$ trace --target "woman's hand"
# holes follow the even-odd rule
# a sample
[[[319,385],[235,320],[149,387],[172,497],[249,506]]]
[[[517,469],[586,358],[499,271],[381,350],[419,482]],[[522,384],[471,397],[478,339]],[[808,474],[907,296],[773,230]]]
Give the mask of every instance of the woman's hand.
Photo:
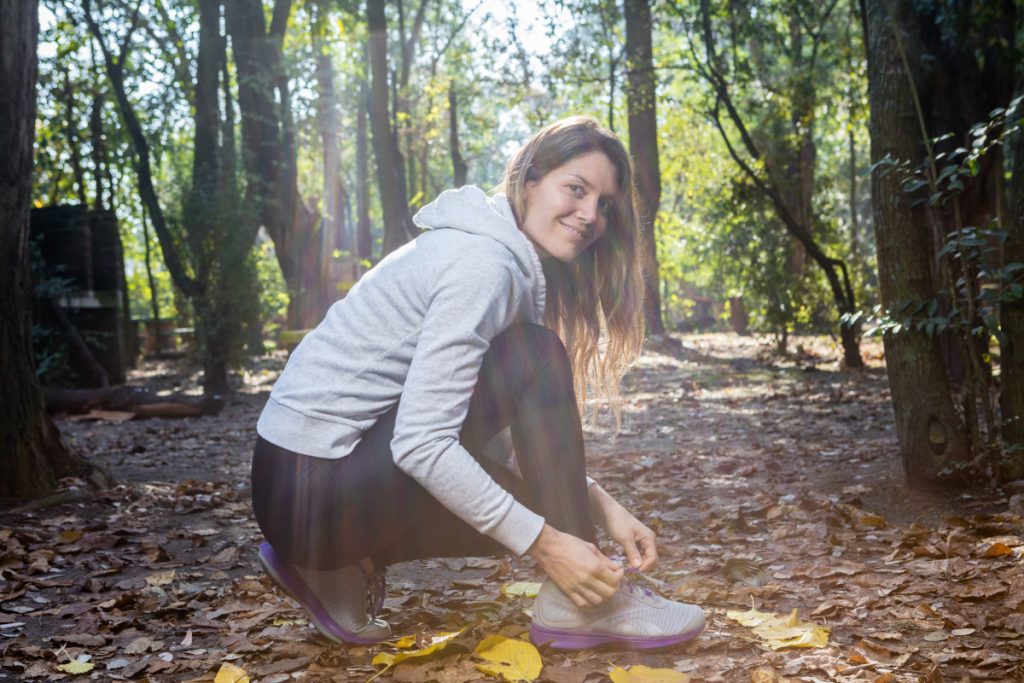
[[[560,532],[546,523],[543,530],[528,551],[558,588],[579,607],[599,604],[614,594],[624,574],[622,566],[603,555],[595,545],[570,534]]]
[[[641,571],[646,571],[654,567],[658,560],[656,537],[652,530],[636,518],[597,484],[588,487],[592,513],[597,523],[607,532],[610,537],[622,546],[631,568]]]

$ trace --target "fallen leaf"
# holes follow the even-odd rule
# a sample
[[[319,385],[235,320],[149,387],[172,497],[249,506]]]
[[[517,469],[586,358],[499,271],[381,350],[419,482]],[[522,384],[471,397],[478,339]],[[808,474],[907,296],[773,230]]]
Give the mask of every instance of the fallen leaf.
[[[429,645],[420,649],[397,653],[379,653],[372,660],[373,665],[384,665],[384,668],[366,681],[369,683],[392,667],[400,663],[411,659],[428,657],[440,651],[449,645],[453,639],[462,633],[465,629],[457,631],[444,633],[432,638]],[[408,636],[398,641],[403,642],[408,638],[415,638],[415,636]]]
[[[76,660],[57,666],[57,669],[62,672],[70,674],[82,674],[90,672],[95,668],[95,664],[89,661]]]
[[[750,677],[751,683],[779,683],[782,679],[778,672],[769,667],[760,667],[750,672]]]
[[[539,676],[542,668],[541,656],[535,646],[526,641],[508,638],[500,635],[489,635],[480,642],[474,651],[474,655],[484,661],[475,666],[478,670],[488,675],[500,676],[507,681],[533,681]]]
[[[154,573],[146,577],[146,583],[150,586],[163,586],[171,584],[176,579],[176,570],[172,569],[167,571]]]
[[[229,663],[222,663],[214,679],[214,683],[250,683],[250,678],[247,672],[239,667]]]
[[[58,533],[58,543],[66,544],[73,543],[81,539],[83,533],[83,529],[66,529]]]
[[[827,646],[830,629],[813,623],[799,621],[798,612],[795,608],[789,615],[780,615],[752,609],[745,612],[730,610],[725,614],[728,618],[748,627],[769,647],[774,650],[789,647],[800,647],[811,648]]]
[[[515,582],[502,584],[501,592],[508,597],[515,597],[515,596],[532,598],[537,596],[539,590],[542,584],[538,582]]]
[[[983,554],[983,557],[992,558],[1011,556],[1014,554],[1012,549],[1005,544],[1000,542],[995,542],[988,547]]]
[[[398,649],[407,649],[415,647],[422,636],[416,635],[408,635],[398,639],[392,643],[392,646]],[[441,641],[446,641],[462,633],[466,629],[462,629],[458,631],[437,633],[437,635],[430,637],[424,647],[427,647]]]
[[[617,666],[608,674],[613,683],[687,683],[691,680],[688,674],[665,668],[652,668],[642,665],[634,665],[628,670]]]

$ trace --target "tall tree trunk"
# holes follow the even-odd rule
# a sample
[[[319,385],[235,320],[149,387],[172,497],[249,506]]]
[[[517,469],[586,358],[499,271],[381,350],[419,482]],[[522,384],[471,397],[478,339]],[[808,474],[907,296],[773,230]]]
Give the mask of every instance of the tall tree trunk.
[[[369,206],[370,202],[369,167],[369,145],[367,125],[369,98],[369,91],[364,81],[360,84],[357,113],[356,198],[357,208],[356,253],[360,259],[372,260],[373,254]]]
[[[271,22],[268,30],[261,0],[227,0],[225,4],[228,32],[231,37],[238,77],[239,107],[241,113],[244,166],[247,180],[244,205],[252,213],[246,218],[253,226],[249,240],[253,239],[257,227],[262,224],[273,239],[278,261],[289,292],[288,324],[293,330],[314,324],[310,311],[315,309],[316,268],[309,266],[319,244],[320,215],[307,207],[299,195],[294,125],[291,120],[288,82],[281,65],[284,36],[292,6],[292,0],[277,0],[274,5]]]
[[[384,239],[383,252],[387,254],[406,243],[412,235],[411,220],[404,191],[404,169],[395,141],[390,119],[387,44],[387,26],[384,0],[367,0],[367,20],[369,35],[369,56],[371,77],[370,96],[370,120],[373,146],[376,159],[378,190],[380,196],[384,221]]]
[[[35,371],[31,338],[31,285],[28,253],[36,100],[38,9],[36,0],[0,0],[0,93],[0,147],[4,152],[0,157],[0,321],[0,375],[4,378],[0,385],[0,441],[5,445],[0,460],[0,498],[24,499],[45,495],[55,488],[58,478],[82,473],[87,465],[64,445],[57,430],[45,412],[43,396]]]
[[[217,303],[225,296],[223,289],[228,284],[221,281],[224,261],[232,259],[228,244],[223,244],[224,231],[220,222],[226,218],[220,207],[221,192],[219,136],[221,125],[219,101],[219,76],[221,69],[220,0],[199,0],[199,32],[194,104],[194,142],[192,184],[185,222],[199,282],[215,284],[193,302],[197,315],[197,340],[202,350],[204,391],[208,394],[229,394],[229,365],[238,317]],[[215,243],[222,243],[217,253],[209,247]]]
[[[1008,456],[1002,468],[1001,477],[1004,481],[1024,478],[1024,300],[1001,305],[1001,323],[1007,342],[1001,346],[1001,381],[1000,408],[1003,425],[1002,436],[1008,446],[1017,450]],[[1009,190],[1009,213],[1005,228],[1009,234],[1004,253],[1005,263],[1024,263],[1024,134],[1017,132],[1014,138],[1012,148],[1012,178]]]
[[[351,240],[341,232],[343,206],[340,176],[340,163],[338,145],[338,129],[333,65],[329,49],[322,39],[317,39],[315,46],[316,56],[316,74],[319,90],[317,104],[323,159],[323,191],[324,211],[321,249],[326,258],[334,248],[351,249]]]
[[[338,138],[337,106],[334,69],[329,48],[323,38],[324,33],[323,24],[327,12],[318,4],[313,28],[318,90],[317,107],[322,149],[323,167],[323,197],[324,215],[321,222],[320,243],[317,252],[318,260],[315,309],[314,314],[319,321],[336,298],[337,290],[331,273],[332,255],[335,249],[352,252],[354,247],[351,237],[346,231],[345,210],[345,193],[341,183]]]
[[[641,216],[642,244],[644,263],[645,297],[644,307],[647,330],[651,335],[663,335],[665,331],[663,326],[659,283],[660,279],[657,255],[655,225],[660,202],[661,186],[657,132],[656,99],[656,74],[654,70],[652,47],[652,24],[649,0],[624,0],[624,14],[626,23],[627,95],[629,142],[635,166]]]
[[[454,83],[450,83],[448,92],[449,114],[449,131],[450,153],[453,169],[454,187],[461,187],[466,184],[468,171],[467,165],[461,153],[459,140],[458,123],[457,95]]]
[[[105,143],[103,139],[102,110],[104,99],[102,91],[97,84],[94,91],[90,113],[90,128],[93,170],[93,175],[95,186],[95,194],[93,204],[93,210],[101,210],[105,208],[104,200],[105,188],[104,182],[105,178],[105,167],[106,160]]]
[[[951,399],[950,389],[937,339],[911,328],[884,337],[885,355],[901,455],[909,485],[935,483],[948,468],[971,459]],[[872,163],[888,157],[916,165],[920,157],[922,133],[916,117],[911,90],[895,38],[898,30],[916,81],[921,56],[920,43],[907,28],[909,1],[866,0],[866,18]],[[910,206],[909,196],[901,188],[899,172],[872,175],[872,197],[881,300],[884,307],[890,310],[907,300],[922,302],[934,298],[931,264],[932,242],[924,206]]]
[[[159,295],[157,285],[152,266],[151,255],[151,241],[147,218],[146,208],[142,207],[142,222],[144,242],[144,263],[150,291],[150,307],[152,318],[156,351],[158,354],[163,352],[165,346],[160,318]]]

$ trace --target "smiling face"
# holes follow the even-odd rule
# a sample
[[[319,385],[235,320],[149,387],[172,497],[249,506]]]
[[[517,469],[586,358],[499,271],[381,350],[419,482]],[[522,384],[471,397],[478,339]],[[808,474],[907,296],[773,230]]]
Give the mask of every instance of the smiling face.
[[[527,181],[525,187],[525,200],[526,210],[520,227],[537,248],[541,258],[553,257],[564,262],[571,262],[601,237],[607,229],[609,218],[618,188],[618,179],[616,169],[606,154],[600,151],[592,151],[574,158],[552,170],[538,180]]]

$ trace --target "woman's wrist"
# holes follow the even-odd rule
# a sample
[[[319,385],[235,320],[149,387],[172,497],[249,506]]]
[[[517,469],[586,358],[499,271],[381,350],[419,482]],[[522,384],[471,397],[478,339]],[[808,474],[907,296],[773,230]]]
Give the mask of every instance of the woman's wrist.
[[[608,520],[614,511],[622,507],[613,497],[597,484],[590,486],[588,491],[592,517],[595,523],[603,529],[608,530]]]
[[[528,549],[527,554],[538,562],[542,562],[543,558],[547,556],[549,548],[555,543],[560,532],[550,525],[545,523],[540,533]]]

